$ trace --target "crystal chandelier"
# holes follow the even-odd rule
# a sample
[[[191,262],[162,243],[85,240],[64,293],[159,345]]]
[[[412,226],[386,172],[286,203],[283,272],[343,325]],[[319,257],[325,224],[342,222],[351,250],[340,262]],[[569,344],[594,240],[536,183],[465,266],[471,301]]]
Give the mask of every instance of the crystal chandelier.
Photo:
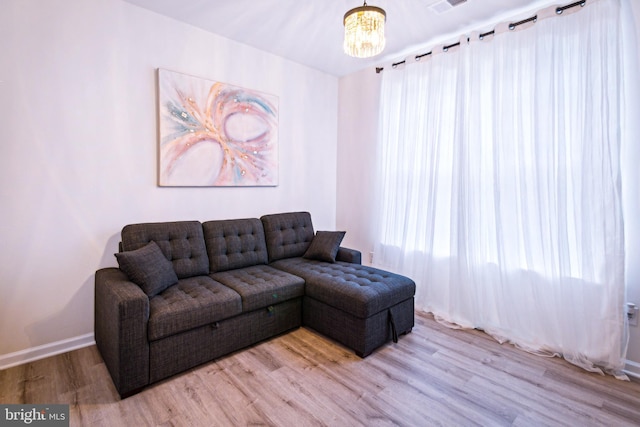
[[[344,16],[345,37],[344,38],[344,49],[345,53],[351,56],[361,58],[366,58],[374,56],[380,53],[385,48],[385,37],[384,32],[385,26],[386,14],[384,10],[378,7],[368,6],[365,0],[363,6],[351,9]]]

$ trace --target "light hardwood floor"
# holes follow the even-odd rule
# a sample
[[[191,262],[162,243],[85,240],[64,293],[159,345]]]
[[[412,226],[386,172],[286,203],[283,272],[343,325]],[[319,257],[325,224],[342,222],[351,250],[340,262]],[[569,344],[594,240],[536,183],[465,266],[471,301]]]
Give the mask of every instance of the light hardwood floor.
[[[447,329],[425,314],[417,314],[413,333],[401,337],[398,344],[390,343],[364,359],[308,329],[303,328],[196,368],[149,387],[141,393],[120,401],[97,349],[93,346],[5,370],[0,372],[0,403],[70,403],[71,425],[102,426],[243,426],[248,425],[313,426],[318,425],[341,426],[409,425],[413,426],[524,425],[611,426],[640,425],[640,383],[635,380],[628,382],[586,372],[558,358],[544,358],[528,354],[509,345],[500,345],[481,331],[464,331]]]

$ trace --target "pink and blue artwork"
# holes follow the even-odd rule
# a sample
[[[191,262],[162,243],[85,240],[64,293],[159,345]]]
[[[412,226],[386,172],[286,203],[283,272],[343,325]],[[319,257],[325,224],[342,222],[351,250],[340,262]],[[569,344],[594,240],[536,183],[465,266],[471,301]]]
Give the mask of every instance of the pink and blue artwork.
[[[278,182],[278,98],[272,95],[162,69],[158,69],[159,93],[159,186],[276,186]]]

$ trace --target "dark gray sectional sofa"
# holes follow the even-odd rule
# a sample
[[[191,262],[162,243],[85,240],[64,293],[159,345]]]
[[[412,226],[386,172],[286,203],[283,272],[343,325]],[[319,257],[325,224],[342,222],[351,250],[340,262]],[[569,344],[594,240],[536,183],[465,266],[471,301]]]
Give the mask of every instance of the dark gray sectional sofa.
[[[344,233],[314,231],[310,215],[307,211],[263,216],[259,219],[240,219],[202,222],[190,221],[126,225],[123,229],[117,268],[99,269],[95,276],[95,335],[96,343],[121,397],[126,397],[153,383],[203,363],[304,325],[313,329],[351,348],[361,357],[365,357],[385,343],[411,331],[414,324],[414,304],[415,283],[406,277],[362,265],[360,252],[338,246]]]

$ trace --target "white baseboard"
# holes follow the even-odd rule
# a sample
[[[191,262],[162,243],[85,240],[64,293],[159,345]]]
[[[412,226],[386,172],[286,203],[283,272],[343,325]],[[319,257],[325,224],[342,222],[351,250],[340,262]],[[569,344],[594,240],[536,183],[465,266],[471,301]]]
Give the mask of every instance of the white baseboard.
[[[635,361],[626,360],[626,364],[624,369],[623,371],[629,376],[637,378],[640,378],[640,363],[634,362]]]
[[[88,334],[35,347],[4,355],[0,355],[0,370],[6,369],[26,363],[63,353],[85,347],[95,344],[94,333]]]

